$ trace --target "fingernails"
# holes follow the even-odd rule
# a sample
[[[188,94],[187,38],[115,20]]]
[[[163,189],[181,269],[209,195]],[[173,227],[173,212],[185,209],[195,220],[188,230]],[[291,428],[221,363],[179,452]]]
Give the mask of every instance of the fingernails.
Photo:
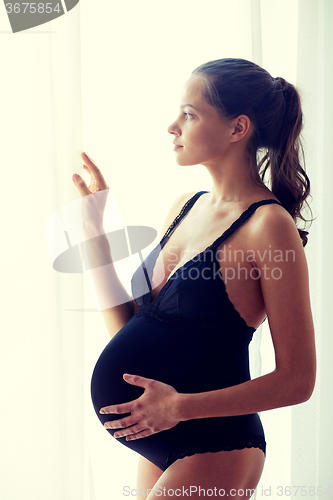
[[[75,182],[76,181],[81,177],[77,174],[73,174],[72,178]]]

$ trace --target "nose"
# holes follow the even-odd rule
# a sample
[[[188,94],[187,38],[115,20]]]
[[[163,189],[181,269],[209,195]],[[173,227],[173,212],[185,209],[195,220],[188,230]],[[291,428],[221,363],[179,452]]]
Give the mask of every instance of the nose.
[[[170,126],[169,124],[168,130],[167,128],[168,133],[173,134],[178,136],[181,135],[181,132],[176,120]]]

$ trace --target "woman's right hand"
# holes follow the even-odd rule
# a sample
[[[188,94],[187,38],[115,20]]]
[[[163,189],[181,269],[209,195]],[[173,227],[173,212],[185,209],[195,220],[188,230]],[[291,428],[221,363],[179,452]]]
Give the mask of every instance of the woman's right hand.
[[[84,162],[84,169],[90,174],[90,183],[88,187],[86,183],[77,173],[73,175],[72,179],[82,198],[81,212],[82,216],[84,229],[90,232],[92,237],[101,233],[103,229],[103,217],[108,194],[109,192],[109,188],[100,170],[93,160],[89,158],[86,153],[81,153],[81,157]]]

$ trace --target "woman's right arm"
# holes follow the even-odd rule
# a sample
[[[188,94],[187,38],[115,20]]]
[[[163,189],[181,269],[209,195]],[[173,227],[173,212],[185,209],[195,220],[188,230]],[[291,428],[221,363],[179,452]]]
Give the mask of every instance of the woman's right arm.
[[[89,271],[92,282],[96,298],[103,316],[104,321],[111,338],[124,326],[139,309],[139,308],[132,296],[128,294],[118,277],[113,265],[110,246],[107,238],[102,227],[102,213],[97,213],[95,222],[91,221],[84,228],[86,239],[85,244],[85,248],[89,264]],[[102,174],[97,166],[86,154],[82,153],[81,156],[85,164],[84,166],[91,176],[91,182],[89,188],[81,177],[73,178],[76,187],[82,197],[108,189],[107,185]],[[193,193],[188,193],[178,197],[173,204],[167,215],[161,231],[160,240],[184,204],[190,197]],[[97,238],[94,237],[96,233],[100,233]],[[115,304],[110,307],[109,304]]]

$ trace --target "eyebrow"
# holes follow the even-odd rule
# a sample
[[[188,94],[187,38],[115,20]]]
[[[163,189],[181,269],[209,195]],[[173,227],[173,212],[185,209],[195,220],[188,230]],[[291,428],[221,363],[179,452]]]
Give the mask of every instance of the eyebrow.
[[[182,108],[188,107],[186,106],[191,107],[197,111],[199,111],[199,110],[190,104],[186,104],[179,106]]]

